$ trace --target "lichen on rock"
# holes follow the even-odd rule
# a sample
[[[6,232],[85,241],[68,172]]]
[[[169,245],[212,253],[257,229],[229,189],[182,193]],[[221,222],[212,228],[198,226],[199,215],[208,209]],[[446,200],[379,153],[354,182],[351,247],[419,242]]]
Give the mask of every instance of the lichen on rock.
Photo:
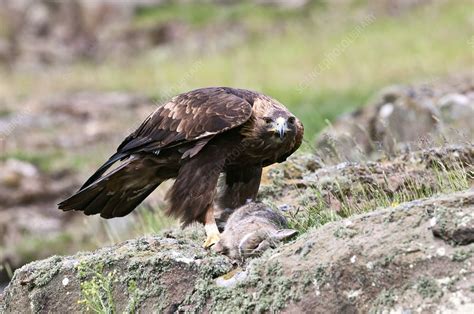
[[[464,217],[473,213],[474,205],[474,190],[405,203],[394,207],[350,217],[350,223],[346,220],[337,221],[309,231],[289,243],[267,252],[261,257],[251,260],[243,268],[232,272],[236,266],[226,257],[203,249],[200,244],[203,238],[191,239],[177,231],[128,241],[92,252],[66,257],[54,257],[26,265],[16,272],[0,303],[4,312],[14,312],[28,308],[33,312],[83,311],[87,305],[85,293],[94,292],[118,312],[135,309],[146,312],[157,311],[161,312],[172,311],[208,312],[217,311],[255,312],[284,310],[299,311],[314,307],[326,312],[360,310],[364,311],[389,309],[433,310],[439,305],[456,307],[458,299],[474,303],[474,293],[468,283],[474,281],[474,274],[472,270],[474,243],[454,246],[433,236],[433,223],[439,214],[434,209],[444,207],[445,217]],[[238,277],[234,284],[227,286],[218,285],[220,276]],[[202,230],[196,226],[183,233],[202,234]],[[347,236],[343,230],[355,230]]]

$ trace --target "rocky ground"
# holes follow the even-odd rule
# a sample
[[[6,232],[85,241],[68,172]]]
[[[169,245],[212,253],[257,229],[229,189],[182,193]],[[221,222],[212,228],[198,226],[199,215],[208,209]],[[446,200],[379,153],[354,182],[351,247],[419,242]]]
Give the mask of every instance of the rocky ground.
[[[203,233],[201,228],[136,239],[88,253],[82,253],[68,257],[54,257],[26,265],[17,271],[0,304],[0,309],[6,313],[24,312],[27,308],[32,312],[57,312],[112,309],[119,312],[140,310],[146,312],[204,311],[257,312],[265,311],[302,312],[308,311],[321,313],[381,311],[388,308],[399,311],[442,312],[471,312],[474,308],[474,216],[474,190],[418,200],[356,216],[326,225],[303,234],[295,240],[265,254],[240,268],[226,257],[201,248]]]
[[[4,62],[14,67],[35,68],[55,64],[68,64],[83,60],[99,62],[112,58],[118,59],[135,56],[137,52],[157,48],[172,48],[175,43],[180,47],[176,51],[189,51],[210,50],[209,45],[220,51],[241,42],[250,36],[251,30],[238,21],[208,22],[198,26],[183,18],[176,18],[140,23],[140,16],[164,8],[163,10],[187,2],[185,1],[148,0],[130,0],[125,3],[105,0],[94,1],[80,0],[57,2],[47,0],[33,1],[17,1],[5,0],[0,3],[1,26],[6,30],[0,33],[0,64]],[[298,1],[267,1],[263,2],[255,1],[254,6],[270,5],[280,7],[287,10],[302,8],[311,1]],[[199,1],[198,5],[212,4],[233,6],[238,1]],[[221,37],[224,29],[226,33],[226,40]]]
[[[202,249],[203,231],[197,226],[183,231],[175,230],[68,257],[53,257],[21,267],[25,263],[57,254],[72,254],[80,250],[91,250],[110,241],[110,231],[101,220],[56,211],[56,203],[75,190],[97,164],[105,160],[118,142],[132,130],[122,129],[124,124],[132,126],[130,115],[137,124],[159,103],[142,96],[125,93],[78,92],[24,102],[24,111],[10,111],[0,116],[0,132],[7,135],[1,143],[4,154],[0,164],[0,249],[1,279],[4,283],[15,268],[19,268],[2,297],[0,312],[16,312],[27,307],[33,312],[50,312],[86,309],[147,310],[282,310],[292,312],[316,307],[323,312],[350,312],[380,309],[409,309],[430,312],[442,307],[448,310],[468,311],[473,302],[473,281],[472,273],[474,148],[470,120],[473,115],[472,79],[456,80],[436,86],[417,85],[387,89],[370,104],[357,113],[343,117],[319,136],[316,153],[299,152],[285,163],[265,169],[258,200],[285,214],[292,228],[300,231],[297,239],[244,264]],[[146,234],[173,223],[160,218],[145,222],[132,215],[113,226],[118,239],[131,239],[137,226],[151,225]],[[159,190],[149,201],[156,208],[163,206]],[[357,145],[347,145],[347,132],[354,132]],[[415,124],[413,132],[431,141],[418,141],[407,132]],[[362,125],[375,133],[355,132]],[[134,214],[149,212],[143,208]],[[164,225],[152,226],[162,220]]]
[[[440,148],[410,153],[393,159],[363,164],[344,164],[319,168],[314,156],[301,154],[290,161],[267,172],[261,195],[262,200],[281,209],[300,234],[296,239],[243,264],[200,247],[204,237],[202,227],[196,226],[180,231],[176,229],[153,236],[128,241],[92,252],[66,257],[56,256],[26,265],[16,272],[0,303],[4,312],[19,312],[27,308],[34,312],[57,312],[102,309],[114,309],[119,312],[140,309],[144,311],[252,311],[279,310],[297,312],[315,309],[319,312],[351,312],[389,309],[431,312],[436,310],[466,312],[474,308],[474,233],[473,146]]]

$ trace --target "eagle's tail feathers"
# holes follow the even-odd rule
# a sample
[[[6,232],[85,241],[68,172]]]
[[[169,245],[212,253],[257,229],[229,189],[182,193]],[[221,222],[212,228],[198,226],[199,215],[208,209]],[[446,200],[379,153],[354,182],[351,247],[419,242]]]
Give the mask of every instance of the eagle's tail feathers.
[[[114,163],[128,156],[128,154],[122,153],[117,152],[108,159],[90,178],[81,186],[80,190],[82,190],[89,186],[99,179]]]
[[[120,166],[91,184],[80,190],[68,199],[59,204],[59,209],[66,211],[75,210],[82,211],[87,215],[99,214],[104,218],[122,217],[130,213],[134,209],[164,181],[152,175],[153,171],[148,172],[149,176],[142,175],[147,172],[143,172],[141,167],[136,174],[137,161],[130,160]]]

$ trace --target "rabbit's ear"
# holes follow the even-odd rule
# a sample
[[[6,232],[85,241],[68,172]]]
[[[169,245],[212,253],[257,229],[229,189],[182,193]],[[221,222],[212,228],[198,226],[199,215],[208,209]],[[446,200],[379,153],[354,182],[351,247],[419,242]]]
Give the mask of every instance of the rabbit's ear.
[[[287,239],[295,235],[299,231],[292,229],[283,229],[279,230],[272,235],[271,238],[275,240],[280,241]]]

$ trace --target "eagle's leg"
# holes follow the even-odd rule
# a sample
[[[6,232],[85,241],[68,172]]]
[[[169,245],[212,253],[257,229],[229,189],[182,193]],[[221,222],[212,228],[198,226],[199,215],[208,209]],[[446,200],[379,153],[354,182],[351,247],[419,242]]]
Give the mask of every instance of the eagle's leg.
[[[221,208],[228,208],[235,209],[246,204],[249,201],[255,201],[257,196],[260,184],[262,172],[262,168],[259,164],[254,166],[238,167],[227,167],[225,174],[225,184],[218,201]]]
[[[220,235],[214,216],[214,205],[211,205],[208,209],[205,215],[204,220],[204,225],[207,238],[206,239],[203,245],[203,247],[208,248],[212,246],[217,243],[220,239]]]

